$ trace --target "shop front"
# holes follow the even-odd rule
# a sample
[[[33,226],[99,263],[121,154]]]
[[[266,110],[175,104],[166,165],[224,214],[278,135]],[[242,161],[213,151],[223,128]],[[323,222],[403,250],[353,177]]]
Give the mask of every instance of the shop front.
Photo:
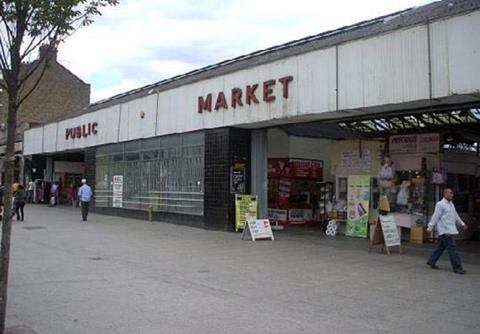
[[[424,225],[443,187],[452,183],[458,194],[458,207],[473,217],[478,211],[476,183],[478,157],[472,149],[478,149],[478,113],[474,112],[480,103],[477,49],[479,45],[480,23],[480,4],[467,0],[468,6],[449,6],[447,0],[388,16],[288,43],[216,64],[115,96],[91,105],[84,114],[27,130],[24,135],[25,155],[45,160],[46,181],[59,181],[67,185],[83,176],[94,186],[96,212],[190,224],[210,229],[235,230],[235,194],[257,195],[259,218],[269,217],[279,225],[322,225],[330,219],[337,219],[345,234],[366,238],[367,226],[379,210],[393,212],[400,226]],[[61,163],[61,158],[55,167],[51,157],[81,152],[84,166]],[[419,144],[412,149],[414,139]]]

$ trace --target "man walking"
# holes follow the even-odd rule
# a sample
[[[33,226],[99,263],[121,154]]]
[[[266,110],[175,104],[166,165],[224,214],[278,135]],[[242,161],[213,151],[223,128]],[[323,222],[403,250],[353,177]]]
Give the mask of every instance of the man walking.
[[[81,205],[81,209],[83,221],[87,221],[87,220],[89,205],[92,195],[93,194],[90,186],[86,184],[86,179],[81,179],[82,185],[79,189],[78,192],[78,196],[80,200]]]
[[[456,235],[458,234],[457,223],[462,226],[464,230],[467,229],[467,225],[460,218],[457,213],[454,205],[452,201],[454,195],[452,189],[446,188],[443,193],[443,199],[436,204],[434,213],[428,225],[427,231],[431,232],[435,226],[438,230],[439,238],[437,247],[430,257],[427,263],[432,269],[436,269],[440,268],[436,264],[445,249],[448,251],[453,271],[458,274],[465,274],[466,272],[463,268],[461,260],[456,248]]]

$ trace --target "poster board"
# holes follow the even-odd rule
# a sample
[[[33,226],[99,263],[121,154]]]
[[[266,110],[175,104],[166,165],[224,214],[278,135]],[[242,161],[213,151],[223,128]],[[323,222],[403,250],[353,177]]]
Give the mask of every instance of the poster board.
[[[370,189],[370,176],[359,175],[348,176],[347,203],[347,216],[346,235],[354,237],[366,238],[367,236],[369,213]]]
[[[230,176],[230,188],[231,194],[237,194],[235,193],[243,194],[245,193],[246,181],[246,169],[244,165],[237,165],[233,167],[231,167]]]
[[[123,175],[114,175],[113,178],[113,201],[112,206],[118,208],[122,208],[123,206]]]
[[[272,231],[270,223],[268,219],[248,219],[247,222],[242,234],[242,241],[247,234],[251,235],[252,241],[259,239],[269,239],[274,240],[273,231]]]
[[[257,219],[258,206],[257,195],[247,195],[235,194],[235,231],[241,230],[245,229],[245,224],[248,219]]]
[[[386,247],[399,246],[401,245],[400,235],[399,237],[397,226],[395,222],[394,217],[391,215],[380,215],[380,217],[379,217],[383,235],[385,242]]]
[[[380,215],[376,222],[372,237],[369,243],[369,252],[371,252],[373,246],[378,244],[382,244],[388,254],[390,254],[389,247],[400,246],[400,253],[402,253],[401,242],[400,235],[399,237],[397,226],[394,219],[393,215]]]

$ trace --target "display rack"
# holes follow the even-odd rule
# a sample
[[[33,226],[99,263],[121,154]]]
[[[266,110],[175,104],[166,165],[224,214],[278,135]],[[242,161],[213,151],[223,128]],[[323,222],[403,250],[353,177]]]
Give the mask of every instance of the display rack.
[[[328,218],[328,212],[327,207],[329,202],[333,206],[334,194],[334,186],[333,182],[318,182],[317,184],[319,188],[318,209],[317,208],[318,214],[318,221],[325,222]]]

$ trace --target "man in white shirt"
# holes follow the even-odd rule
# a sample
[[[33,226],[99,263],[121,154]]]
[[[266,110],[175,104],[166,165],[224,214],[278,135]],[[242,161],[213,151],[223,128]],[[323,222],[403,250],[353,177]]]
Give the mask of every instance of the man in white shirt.
[[[427,263],[432,269],[436,269],[440,268],[436,264],[445,249],[448,251],[453,271],[458,274],[465,274],[466,272],[463,268],[461,259],[456,249],[456,235],[458,235],[457,224],[461,225],[464,230],[467,229],[467,225],[462,221],[458,214],[452,201],[454,195],[452,189],[446,188],[443,193],[443,199],[436,204],[434,213],[428,225],[427,231],[431,232],[436,226],[439,236],[438,245],[434,252],[431,255]]]

